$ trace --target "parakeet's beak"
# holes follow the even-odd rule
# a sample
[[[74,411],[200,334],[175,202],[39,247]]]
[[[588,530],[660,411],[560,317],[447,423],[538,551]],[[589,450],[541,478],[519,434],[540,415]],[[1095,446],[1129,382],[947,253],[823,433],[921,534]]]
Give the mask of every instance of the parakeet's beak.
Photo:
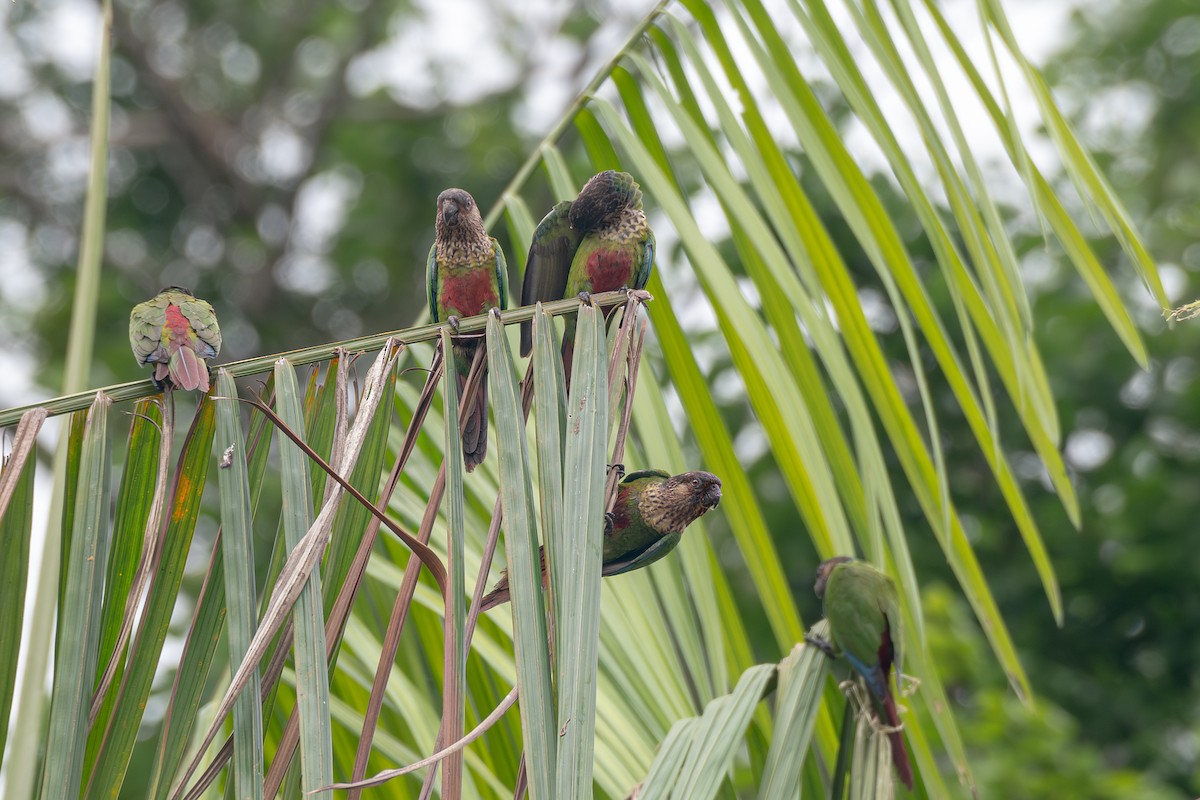
[[[459,206],[455,201],[447,198],[442,202],[442,215],[443,221],[447,224],[455,224],[459,213]]]
[[[706,481],[707,486],[703,487],[702,502],[710,509],[718,506],[722,495],[720,479],[711,474]]]

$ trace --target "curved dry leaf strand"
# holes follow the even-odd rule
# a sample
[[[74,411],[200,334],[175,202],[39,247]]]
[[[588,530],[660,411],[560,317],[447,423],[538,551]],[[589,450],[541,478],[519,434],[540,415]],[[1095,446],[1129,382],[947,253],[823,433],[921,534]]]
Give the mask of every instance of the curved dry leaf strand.
[[[378,662],[368,706],[365,713],[352,775],[354,780],[360,780],[365,774],[378,717],[383,704],[387,682],[392,670],[399,642],[419,577],[421,562],[416,559],[409,559],[396,598]],[[460,426],[464,424],[482,384],[487,344],[481,343],[476,352],[459,405],[458,418]],[[423,544],[429,541],[446,486],[446,466],[444,461],[432,487],[418,534],[418,538]],[[348,795],[348,800],[355,800],[362,793],[357,788]],[[436,353],[444,354],[440,344]]]
[[[49,414],[46,409],[40,407],[29,410],[22,415],[14,437],[12,451],[6,460],[3,470],[0,474],[0,518],[4,515],[15,489],[24,465],[29,455],[36,448],[37,436]]]
[[[488,716],[460,740],[449,746],[420,761],[402,768],[384,771],[364,780],[347,783],[336,783],[318,790],[367,788],[380,785],[392,779],[418,770],[431,765],[435,765],[447,756],[459,751],[477,739],[498,721],[515,703],[518,697],[518,690],[515,686]]]

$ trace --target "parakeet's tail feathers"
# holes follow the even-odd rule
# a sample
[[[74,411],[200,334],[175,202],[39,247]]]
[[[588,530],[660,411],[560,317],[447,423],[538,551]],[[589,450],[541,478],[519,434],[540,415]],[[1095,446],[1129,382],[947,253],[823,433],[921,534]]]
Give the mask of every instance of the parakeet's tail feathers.
[[[171,380],[176,387],[189,391],[199,389],[204,392],[208,392],[209,384],[208,371],[203,362],[191,347],[181,347],[172,354],[168,369]]]
[[[488,424],[487,407],[487,386],[485,381],[480,384],[473,407],[466,418],[462,430],[463,453],[466,472],[472,472],[486,457]],[[460,397],[465,388],[466,377],[459,373],[458,378]]]
[[[481,600],[480,607],[480,614],[493,608],[508,602],[510,598],[507,576],[502,576],[500,580],[490,593],[486,594]]]
[[[565,389],[569,396],[573,358],[574,341],[572,337],[564,336],[561,349],[563,364]]]
[[[892,694],[889,692],[884,698],[882,705],[887,718],[886,723],[890,729],[888,735],[892,752],[892,758],[897,774],[900,779],[910,791],[913,787],[913,776],[901,729],[902,725]]]
[[[890,680],[895,651],[891,636],[891,627],[885,614],[885,625],[878,654],[878,667],[873,674],[874,680],[869,683],[882,685],[872,685],[871,690],[878,700],[889,729],[888,735],[891,745],[893,761],[898,775],[907,788],[911,790],[913,785],[913,777],[903,738],[902,727],[891,689]]]
[[[507,571],[504,571],[491,591],[482,597],[480,603],[480,614],[507,602],[511,599]],[[539,558],[543,589],[548,589],[548,577],[544,545],[539,550]]]

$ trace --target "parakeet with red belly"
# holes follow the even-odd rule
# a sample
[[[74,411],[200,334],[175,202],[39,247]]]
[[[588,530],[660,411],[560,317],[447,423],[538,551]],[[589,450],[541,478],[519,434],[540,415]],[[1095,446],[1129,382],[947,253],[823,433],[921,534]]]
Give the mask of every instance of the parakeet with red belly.
[[[189,289],[172,286],[164,289],[152,299],[136,305],[131,312],[129,331],[131,347],[139,365],[155,364],[152,381],[158,389],[177,388],[207,392],[209,388],[209,374],[205,361],[219,355],[222,339],[213,307],[207,302],[194,296]]]
[[[434,322],[451,321],[456,323],[457,318],[479,315],[497,307],[508,308],[507,268],[504,255],[497,240],[488,236],[478,209],[470,193],[452,187],[438,195],[434,243],[429,252],[427,263],[427,288],[430,313]],[[487,444],[487,384],[485,380],[480,386],[475,402],[462,427],[463,451],[466,471],[470,472],[485,459]],[[478,345],[475,340],[463,338],[455,341],[452,354],[453,366],[458,376],[460,397]]]
[[[667,555],[677,546],[686,527],[720,503],[721,495],[721,481],[716,475],[701,471],[686,472],[673,476],[661,470],[644,470],[628,474],[618,486],[617,498],[612,511],[606,515],[603,541],[601,574],[606,577],[626,573],[652,564]],[[504,575],[491,592],[481,599],[481,610],[486,611],[509,600],[508,578]],[[541,551],[543,585],[547,584],[544,547]]]
[[[888,733],[892,751],[892,758],[899,778],[910,790],[913,785],[913,776],[905,747],[891,682],[891,673],[893,665],[899,680],[903,630],[897,589],[891,578],[868,563],[842,556],[826,560],[819,565],[814,590],[823,603],[825,617],[828,622],[832,644],[811,636],[806,638],[831,656],[845,655],[851,666],[863,679],[875,703],[877,718],[893,730]]]
[[[608,170],[591,177],[574,201],[561,201],[545,216],[536,229],[526,262],[521,299],[523,305],[627,288],[641,289],[647,284],[653,266],[655,241],[642,208],[642,193],[638,184],[629,173]],[[569,385],[576,325],[575,315],[566,315],[562,350],[566,378]],[[528,356],[532,343],[531,322],[521,326],[521,353]],[[606,319],[616,310],[614,306],[606,311]]]

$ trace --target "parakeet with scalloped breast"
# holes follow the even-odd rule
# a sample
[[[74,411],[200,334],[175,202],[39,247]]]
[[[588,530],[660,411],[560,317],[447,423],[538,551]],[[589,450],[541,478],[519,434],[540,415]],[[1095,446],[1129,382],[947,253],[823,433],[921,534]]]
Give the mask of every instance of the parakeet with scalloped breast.
[[[625,288],[644,289],[653,268],[655,241],[642,207],[642,193],[638,184],[629,173],[606,170],[592,177],[573,201],[560,202],[544,217],[536,229],[526,262],[521,299],[522,305],[573,297],[583,293],[601,293]],[[569,385],[576,324],[575,315],[564,315],[565,327],[562,348],[566,378]],[[527,356],[532,346],[531,322],[521,326],[521,353]],[[616,307],[610,307],[605,313],[609,319]]]
[[[154,364],[152,379],[158,389],[176,388],[206,392],[209,388],[209,373],[205,361],[216,357],[220,351],[222,339],[214,309],[209,303],[196,297],[187,288],[168,286],[153,298],[135,306],[131,312],[129,330],[131,348],[139,365]]]
[[[672,476],[662,470],[644,470],[628,474],[618,486],[617,498],[612,511],[606,515],[602,555],[602,576],[618,575],[648,566],[670,553],[678,544],[686,527],[720,503],[721,495],[721,481],[717,476],[701,471],[687,472]],[[507,577],[503,575],[491,592],[482,598],[480,611],[485,611],[510,600]],[[543,547],[541,551],[543,586],[547,582]]]
[[[893,730],[888,733],[892,751],[892,758],[899,778],[910,790],[913,785],[913,775],[905,747],[892,687],[891,671],[894,665],[898,681],[901,670],[903,627],[896,585],[890,577],[866,562],[843,556],[824,561],[819,565],[814,590],[823,603],[824,613],[829,625],[831,644],[811,639],[830,655],[844,654],[852,667],[863,679],[873,699],[877,718]]]
[[[435,239],[427,258],[427,290],[430,313],[433,321],[439,322],[482,314],[493,308],[508,308],[507,264],[499,242],[487,234],[477,206],[471,195],[462,189],[450,188],[438,195],[435,225]],[[485,459],[487,444],[487,384],[485,379],[481,384],[474,403],[462,426],[463,451],[466,471],[470,472]],[[452,350],[453,367],[457,372],[461,396],[477,347],[476,338],[456,338]]]

